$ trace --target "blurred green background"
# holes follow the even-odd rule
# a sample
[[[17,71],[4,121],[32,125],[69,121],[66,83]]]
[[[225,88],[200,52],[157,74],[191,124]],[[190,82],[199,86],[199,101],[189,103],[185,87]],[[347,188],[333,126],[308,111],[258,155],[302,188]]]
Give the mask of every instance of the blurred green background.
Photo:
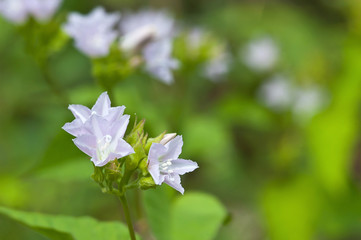
[[[64,14],[73,11],[86,13],[100,4],[110,11],[127,11],[147,8],[166,9],[183,25],[189,27],[203,27],[226,44],[232,59],[229,72],[222,81],[213,82],[203,77],[190,63],[176,73],[175,84],[168,86],[143,74],[135,74],[118,84],[114,90],[116,103],[127,107],[126,112],[133,118],[146,118],[146,131],[155,136],[165,130],[183,135],[184,143],[182,157],[199,162],[200,169],[181,178],[186,191],[198,190],[213,194],[225,205],[230,215],[215,239],[248,240],[274,239],[279,240],[335,239],[340,240],[361,239],[361,196],[360,191],[361,169],[360,107],[361,99],[361,1],[287,0],[282,1],[260,0],[198,0],[151,1],[131,0],[75,1],[65,0],[60,11]],[[60,128],[74,117],[44,83],[42,75],[35,62],[25,51],[24,42],[13,25],[0,18],[0,205],[29,211],[76,216],[88,215],[104,221],[121,219],[121,209],[116,198],[103,194],[91,179],[92,167],[86,156],[73,145],[71,136]],[[68,94],[72,103],[91,106],[103,90],[96,85],[91,73],[91,61],[77,51],[69,42],[63,50],[52,57],[50,63],[51,75]],[[280,111],[273,110],[260,102],[259,90],[267,80],[278,74],[286,75],[296,86],[315,85],[327,93],[328,100],[324,107],[308,116],[307,111],[295,114],[291,108]],[[270,36],[277,46],[279,54],[277,62],[271,70],[260,72],[247,68],[238,54],[251,41],[263,36]],[[48,239],[20,224],[0,216],[0,239]],[[175,54],[183,51],[175,46]],[[309,108],[318,103],[311,101]]]

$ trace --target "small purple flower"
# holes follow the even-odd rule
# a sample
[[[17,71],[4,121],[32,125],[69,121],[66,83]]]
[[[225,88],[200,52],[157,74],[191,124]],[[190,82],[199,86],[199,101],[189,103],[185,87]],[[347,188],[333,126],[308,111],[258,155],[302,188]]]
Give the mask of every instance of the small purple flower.
[[[28,19],[29,15],[33,16],[39,21],[46,21],[53,16],[55,12],[59,7],[62,0],[0,0],[0,12],[5,18],[14,23],[19,24],[23,24]]]
[[[164,145],[160,143],[153,143],[149,151],[148,160],[148,169],[156,185],[160,185],[164,182],[178,191],[183,194],[184,193],[184,189],[181,184],[180,176],[186,173],[191,172],[198,168],[198,164],[190,160],[186,160],[178,158],[182,150],[183,143],[182,136],[177,136]]]
[[[91,157],[91,161],[95,164],[93,165],[100,167],[106,165],[110,161],[127,156],[128,155],[134,153],[134,151],[130,144],[127,143],[123,138],[129,122],[129,115],[125,115],[116,121],[110,121],[98,115],[93,114],[90,118],[85,127],[86,127],[89,133],[80,136],[73,140],[76,146],[82,151]]]
[[[266,71],[272,69],[276,63],[278,59],[279,55],[279,50],[276,44],[271,37],[265,37],[263,38],[257,39],[250,42],[246,47],[246,48],[241,50],[240,55],[245,64],[250,68],[258,72]]]
[[[4,16],[3,17],[12,22],[17,24],[21,24],[25,22],[27,20],[28,14],[27,8],[24,0],[0,0],[0,14]]]
[[[29,12],[39,21],[46,21],[53,16],[55,12],[59,7],[59,6],[62,1],[63,0],[26,0],[25,2]]]
[[[103,166],[108,163],[108,162],[128,155],[134,153],[133,149],[123,138],[129,122],[129,115],[123,115],[125,107],[124,106],[116,107],[110,107],[111,103],[106,91],[100,95],[92,110],[82,105],[70,105],[69,107],[76,119],[70,123],[66,123],[63,127],[64,130],[76,137],[73,141],[79,149],[91,157],[91,162],[92,160],[97,167]]]
[[[65,32],[70,36],[74,38],[76,47],[85,54],[91,57],[103,57],[108,55],[110,47],[118,35],[118,34],[113,28],[117,22],[120,18],[120,15],[116,13],[111,14],[107,14],[102,7],[96,7],[92,12],[85,16],[77,13],[71,13],[68,18],[68,22],[63,27]]]
[[[160,41],[150,43],[144,48],[143,53],[146,65],[146,70],[154,76],[163,82],[167,84],[171,84],[174,80],[173,75],[171,70],[179,68],[179,61],[171,57],[172,47],[172,43],[170,39],[165,39]]]
[[[231,58],[229,54],[222,49],[221,51],[216,51],[216,53],[206,64],[203,70],[204,75],[212,81],[215,82],[219,82],[229,71],[229,66],[231,62]]]
[[[89,133],[87,128],[85,128],[85,123],[89,120],[92,115],[98,115],[102,117],[111,122],[119,120],[123,115],[126,106],[111,107],[111,103],[107,92],[105,92],[100,95],[92,109],[82,105],[69,105],[69,110],[71,110],[75,118],[72,122],[66,123],[63,127],[64,130],[76,137],[84,134]]]
[[[159,11],[149,11],[142,11],[138,13],[126,15],[120,25],[120,29],[123,35],[121,39],[120,44],[121,48],[128,51],[133,50],[137,48],[141,45],[150,41],[157,41],[166,38],[172,37],[173,33],[174,24],[174,20],[170,17],[165,12]]]

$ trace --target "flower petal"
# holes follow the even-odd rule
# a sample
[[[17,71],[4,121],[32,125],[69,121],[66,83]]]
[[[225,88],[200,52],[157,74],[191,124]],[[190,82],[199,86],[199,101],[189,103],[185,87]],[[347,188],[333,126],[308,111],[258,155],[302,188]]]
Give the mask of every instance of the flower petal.
[[[182,194],[184,194],[184,189],[181,184],[181,180],[179,175],[175,174],[172,174],[168,176],[167,174],[165,177],[164,182],[173,188],[178,191]]]
[[[73,139],[75,145],[82,151],[88,155],[92,157],[95,155],[96,143],[97,145],[96,137],[92,135],[83,135]]]
[[[105,117],[109,122],[113,122],[116,121],[121,118],[124,112],[125,108],[125,106],[119,106],[117,107],[113,107],[109,109],[109,114],[106,116]]]
[[[176,174],[182,175],[186,173],[191,172],[198,168],[199,167],[197,163],[193,161],[189,160],[179,159],[177,159],[172,161],[172,165],[170,167],[169,165],[169,170],[173,170]]]
[[[118,139],[123,138],[124,135],[126,130],[129,123],[129,120],[130,116],[128,115],[123,115],[120,119],[114,122],[111,128],[111,132],[115,139]]]
[[[107,125],[108,127],[110,123],[104,118],[100,116],[96,115],[92,115],[90,118],[90,119],[86,124],[85,126],[87,130],[93,134],[94,134],[97,139],[101,139],[103,136],[107,134]]]
[[[163,159],[168,160],[173,160],[177,159],[182,151],[183,142],[182,137],[182,136],[177,136],[166,144],[165,147],[167,148],[167,152],[166,153],[163,157]]]
[[[111,104],[109,97],[107,93],[108,92],[103,92],[99,97],[96,102],[92,109],[92,111],[97,112],[95,113],[101,116],[103,116],[108,115]]]
[[[75,117],[78,118],[84,123],[88,120],[91,114],[91,113],[90,109],[82,105],[76,105],[72,104],[74,105],[69,105],[68,109],[72,112]]]
[[[119,158],[124,157],[133,153],[135,153],[134,150],[130,144],[125,141],[125,140],[121,138],[121,139],[118,140],[117,146],[115,150],[115,154],[117,154],[117,158]]]

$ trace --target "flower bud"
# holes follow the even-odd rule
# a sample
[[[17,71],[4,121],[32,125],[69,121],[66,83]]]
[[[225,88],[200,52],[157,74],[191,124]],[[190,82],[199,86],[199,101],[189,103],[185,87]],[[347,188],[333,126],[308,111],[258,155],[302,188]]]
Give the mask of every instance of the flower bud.
[[[145,176],[149,174],[148,167],[148,163],[147,158],[143,158],[140,162],[138,167],[141,171],[142,175]]]
[[[159,143],[163,145],[167,144],[167,143],[177,136],[177,134],[175,133],[168,133],[170,134],[165,134],[161,141]]]
[[[142,177],[139,181],[139,186],[142,190],[146,190],[152,188],[154,188],[156,185],[152,177]]]
[[[91,176],[92,179],[96,182],[100,184],[102,184],[103,180],[104,181],[103,168],[104,167],[98,167],[94,166],[94,172]]]
[[[132,130],[128,136],[127,135],[126,141],[132,146],[133,146],[138,143],[139,139],[143,138],[144,136],[144,130],[145,118],[138,123],[137,125],[136,121]]]

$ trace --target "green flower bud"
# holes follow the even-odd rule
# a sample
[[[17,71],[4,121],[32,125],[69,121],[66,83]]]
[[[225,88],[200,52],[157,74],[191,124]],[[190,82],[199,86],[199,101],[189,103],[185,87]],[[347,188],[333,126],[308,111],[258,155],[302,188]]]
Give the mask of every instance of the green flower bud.
[[[143,158],[140,162],[138,167],[141,171],[142,175],[145,176],[149,174],[148,167],[148,163],[147,158]]]
[[[137,125],[136,121],[132,130],[128,136],[127,136],[126,140],[129,144],[133,146],[139,142],[139,140],[143,138],[144,136],[144,130],[145,118],[138,123]]]
[[[98,167],[94,166],[94,172],[91,176],[92,179],[96,182],[100,184],[102,184],[103,180],[104,182],[103,167]]]
[[[128,156],[127,155],[125,162],[127,171],[128,170],[133,170],[137,168],[140,161],[144,158],[146,158],[146,155],[144,149],[143,141],[142,138],[144,137],[141,137],[133,148],[135,152],[135,153]]]
[[[145,190],[152,188],[155,188],[156,185],[152,177],[142,177],[139,181],[139,185],[140,189]]]

